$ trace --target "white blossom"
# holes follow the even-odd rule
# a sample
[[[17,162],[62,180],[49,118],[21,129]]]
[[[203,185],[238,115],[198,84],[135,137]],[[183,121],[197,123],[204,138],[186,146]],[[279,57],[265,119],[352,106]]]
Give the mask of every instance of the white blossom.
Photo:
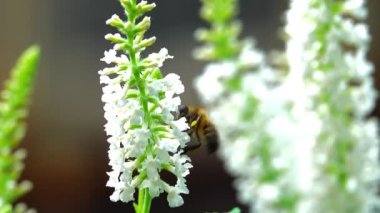
[[[184,87],[178,75],[171,73],[161,78],[155,73],[166,59],[172,58],[164,47],[159,53],[152,53],[140,62],[144,70],[134,74],[133,65],[125,54],[117,54],[120,44],[115,44],[114,48],[105,52],[105,56],[101,60],[109,64],[117,64],[111,68],[106,68],[98,72],[100,76],[100,83],[104,85],[102,89],[103,93],[102,100],[105,104],[104,108],[106,121],[105,130],[108,136],[109,150],[108,154],[111,171],[107,173],[109,177],[107,186],[116,189],[110,197],[113,202],[119,201],[126,202],[134,200],[136,190],[148,188],[151,198],[157,197],[165,191],[168,195],[168,199],[170,207],[176,207],[183,204],[182,194],[187,194],[188,190],[185,183],[184,177],[188,175],[191,167],[190,159],[183,154],[182,150],[190,139],[185,131],[189,128],[185,118],[178,118],[174,115],[178,110],[181,100],[178,95],[184,93]],[[177,185],[171,186],[161,178],[161,170],[167,170],[177,177]],[[120,34],[105,36],[110,40],[124,40]],[[120,21],[118,16],[114,16],[106,23],[113,24]],[[139,75],[144,72],[145,78],[140,77],[139,85],[136,81],[136,74]],[[142,90],[141,85],[145,86]],[[120,22],[115,24],[124,24]]]
[[[352,15],[357,18],[362,19],[367,17],[367,11],[365,8],[365,0],[346,0],[344,3],[344,11],[349,14]]]
[[[212,69],[206,67],[204,74],[198,78],[195,84],[196,88],[209,109],[211,119],[216,125],[221,143],[220,148],[221,157],[225,160],[228,170],[236,177],[235,184],[239,194],[239,199],[250,206],[250,212],[281,212],[279,208],[275,207],[275,203],[289,194],[294,193],[291,185],[296,185],[291,178],[285,179],[293,174],[289,167],[299,162],[292,155],[291,151],[294,146],[294,135],[299,127],[287,107],[292,100],[286,92],[294,92],[276,83],[279,79],[275,74],[274,70],[266,65],[264,55],[254,48],[253,44],[246,44],[236,61],[222,62],[218,64],[212,64]],[[229,89],[229,82],[231,78],[238,79],[240,87],[233,90]],[[273,178],[272,183],[268,180],[261,180],[263,176],[269,175],[274,172],[278,172],[277,176]],[[206,84],[212,85],[205,91]]]
[[[296,172],[296,181],[300,183],[304,182],[308,179],[308,187],[298,205],[298,212],[371,212],[380,205],[376,193],[374,179],[379,179],[379,167],[377,161],[369,158],[368,151],[378,152],[378,137],[376,133],[366,139],[366,123],[373,122],[365,118],[373,110],[376,96],[371,75],[374,67],[364,58],[368,48],[369,36],[367,26],[360,22],[366,17],[365,0],[349,0],[342,2],[343,6],[341,10],[332,12],[328,4],[337,4],[333,1],[326,1],[316,4],[309,0],[293,0],[290,9],[287,14],[288,22],[286,30],[290,37],[287,46],[287,56],[290,67],[289,81],[296,82],[304,93],[307,103],[299,106],[306,111],[315,112],[313,120],[318,121],[320,128],[320,134],[311,133],[307,138],[314,139],[314,145],[301,149],[297,153],[300,159],[309,161],[308,166]],[[329,25],[328,30],[324,31],[319,28]],[[306,121],[307,117],[303,116],[298,119]],[[306,129],[314,129],[308,125]],[[303,26],[297,30],[296,26]],[[370,174],[364,171],[371,171]]]
[[[222,83],[224,79],[229,77],[233,75],[236,71],[236,66],[231,62],[224,62],[219,64],[217,63],[211,64],[206,67],[202,76],[195,80],[195,86],[198,90],[201,95],[201,97],[205,103],[211,103],[215,101],[222,96],[225,91],[224,86]]]
[[[166,48],[162,48],[159,53],[153,53],[148,56],[144,61],[146,61],[148,65],[148,66],[155,67],[161,67],[163,66],[163,62],[167,59],[172,59],[173,57],[168,54],[168,50]]]
[[[290,8],[286,14],[287,20],[285,31],[289,37],[285,53],[289,71],[285,76],[278,75],[284,70],[276,70],[266,64],[265,54],[246,45],[238,57],[207,65],[204,72],[195,82],[195,86],[210,112],[210,117],[217,127],[221,143],[220,155],[225,160],[228,170],[236,177],[235,184],[241,201],[249,205],[251,212],[297,212],[301,213],[338,212],[377,212],[380,203],[376,194],[380,171],[378,161],[379,140],[378,135],[377,120],[366,118],[374,108],[377,95],[371,75],[373,71],[373,65],[365,59],[370,38],[367,26],[361,22],[367,15],[364,0],[330,1],[292,0]],[[287,204],[283,206],[277,205],[280,200],[286,200]]]
[[[146,179],[142,182],[141,187],[144,188],[148,188],[149,190],[150,195],[154,198],[154,197],[158,197],[163,191],[163,182],[162,180],[158,178],[159,179]]]
[[[166,93],[181,94],[184,92],[184,87],[181,81],[180,80],[180,76],[176,75],[178,74],[170,73],[163,79],[163,82],[165,90]],[[168,95],[167,95],[165,96],[170,96]]]
[[[173,139],[165,138],[161,140],[160,140],[158,144],[158,148],[166,150],[170,152],[175,153],[178,149],[179,145],[180,147],[180,141],[179,143],[178,139]]]
[[[178,179],[178,180],[175,186],[174,187],[170,186],[168,191],[168,195],[167,199],[170,207],[176,207],[180,206],[184,203],[183,198],[179,195],[182,194],[188,194],[189,192],[184,181],[186,180],[182,179]]]
[[[169,206],[172,207],[177,207],[183,205],[184,202],[182,197],[180,196],[178,191],[177,188],[173,187],[171,187],[168,193],[168,195],[167,199],[169,203]]]

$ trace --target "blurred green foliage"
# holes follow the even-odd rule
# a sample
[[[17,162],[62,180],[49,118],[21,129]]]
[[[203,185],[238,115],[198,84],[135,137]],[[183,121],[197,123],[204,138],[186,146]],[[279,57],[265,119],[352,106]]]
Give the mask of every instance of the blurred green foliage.
[[[232,209],[232,211],[231,209],[229,213],[241,213],[241,212],[240,208],[236,207]]]
[[[40,49],[36,46],[32,46],[23,53],[19,59],[16,65],[11,72],[10,79],[5,82],[4,90],[0,93],[0,213],[16,212],[20,212],[16,206],[16,208],[12,207],[17,199],[31,189],[32,186],[30,182],[26,181],[18,182],[19,179],[24,166],[23,161],[26,155],[25,150],[17,148],[25,133],[26,125],[25,127],[24,120],[27,115],[28,99],[31,92],[40,54]]]
[[[203,46],[196,49],[194,56],[199,59],[209,61],[230,59],[236,57],[240,53],[242,46],[241,42],[239,40],[239,36],[241,33],[241,24],[236,17],[238,13],[238,0],[202,0],[202,7],[200,13],[201,18],[211,25],[209,29],[203,28],[197,30],[195,35],[198,41],[204,42]]]

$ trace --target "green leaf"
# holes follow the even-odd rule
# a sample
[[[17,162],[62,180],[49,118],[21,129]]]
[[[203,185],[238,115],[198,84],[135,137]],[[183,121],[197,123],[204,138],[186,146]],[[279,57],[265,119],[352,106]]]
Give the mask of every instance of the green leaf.
[[[163,77],[161,72],[159,68],[158,68],[154,69],[155,70],[151,73],[151,77],[154,79],[162,79],[162,77]]]
[[[140,97],[140,93],[139,91],[134,89],[129,89],[131,90],[128,90],[125,96],[126,99],[135,99],[139,97]]]
[[[241,212],[240,208],[236,207],[234,208],[233,209],[228,212],[230,213],[241,213]]]
[[[9,205],[7,205],[0,207],[0,213],[12,213],[12,209],[11,205],[7,204]]]

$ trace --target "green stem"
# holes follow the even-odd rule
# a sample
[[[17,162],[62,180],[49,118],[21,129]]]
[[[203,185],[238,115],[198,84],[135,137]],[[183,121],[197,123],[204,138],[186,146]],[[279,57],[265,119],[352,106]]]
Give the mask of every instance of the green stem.
[[[146,84],[141,77],[141,71],[138,65],[138,61],[137,54],[134,48],[135,47],[134,42],[135,36],[136,38],[136,33],[132,31],[133,32],[125,32],[128,36],[128,41],[130,49],[129,48],[129,53],[132,70],[133,75],[136,80],[136,84],[138,89],[140,93],[140,102],[143,108],[144,116],[144,121],[147,125],[147,128],[150,129],[151,123],[150,114],[148,106],[148,100],[146,92]],[[149,213],[152,199],[149,192],[149,189],[144,188],[144,189],[140,188],[139,191],[137,208],[135,209],[136,213]],[[130,23],[135,26],[136,18],[135,14],[132,12],[128,14]],[[131,0],[134,9],[136,6],[136,0]],[[144,154],[144,156],[149,152],[149,148],[150,144],[148,146]]]
[[[141,205],[143,202],[145,194],[145,191],[143,189],[139,189],[138,201],[138,205],[136,211],[136,213],[138,213],[142,212],[142,207]]]
[[[146,189],[139,189],[139,196],[138,205],[136,211],[136,213],[150,213],[150,210],[152,199],[149,192],[149,189],[145,188]]]
[[[148,213],[150,212],[150,208],[152,200],[151,195],[150,197],[149,189],[145,188],[147,189],[143,189],[145,190],[145,194],[143,204],[143,209],[142,213]]]

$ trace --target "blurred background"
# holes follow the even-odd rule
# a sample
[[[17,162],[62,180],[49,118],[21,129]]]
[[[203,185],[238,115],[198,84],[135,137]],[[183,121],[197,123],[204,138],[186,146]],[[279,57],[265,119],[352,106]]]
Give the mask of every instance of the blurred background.
[[[21,144],[29,151],[23,178],[30,180],[34,183],[34,190],[22,199],[41,213],[56,212],[132,212],[131,204],[113,203],[108,199],[113,189],[104,187],[107,180],[106,171],[109,171],[107,151],[108,145],[103,127],[105,123],[101,100],[101,87],[99,83],[97,71],[103,68],[107,65],[99,61],[104,51],[110,48],[111,44],[104,40],[104,35],[116,31],[105,25],[105,21],[115,13],[122,15],[122,11],[117,0],[30,0],[24,1],[0,0],[0,81],[5,80],[16,59],[25,48],[34,43],[42,46],[42,57],[38,73],[28,124],[28,134]],[[199,101],[192,87],[192,80],[201,73],[204,63],[192,59],[192,50],[198,45],[193,38],[193,31],[200,26],[207,26],[198,18],[199,0],[158,0],[158,7],[149,14],[152,18],[152,27],[148,34],[157,36],[158,41],[148,52],[156,51],[165,46],[175,58],[166,62],[164,72],[175,72],[181,76],[186,88],[183,98],[184,103],[190,105],[198,105]],[[152,212],[180,212],[187,213],[211,211],[224,212],[238,205],[245,213],[247,208],[238,204],[233,187],[233,179],[224,171],[223,164],[215,155],[208,155],[205,150],[200,150],[192,154],[193,168],[188,179],[189,195],[184,196],[185,203],[182,207],[174,209],[168,208],[166,195],[152,201]],[[258,47],[266,51],[283,48],[283,44],[278,38],[279,30],[288,1],[268,0],[241,0],[241,18],[244,24],[244,36],[254,36],[258,41]],[[368,21],[370,26],[373,39],[369,57],[376,67],[380,67],[380,13],[376,12],[380,9],[380,0],[367,0],[370,14]],[[378,72],[375,79],[379,79]]]

